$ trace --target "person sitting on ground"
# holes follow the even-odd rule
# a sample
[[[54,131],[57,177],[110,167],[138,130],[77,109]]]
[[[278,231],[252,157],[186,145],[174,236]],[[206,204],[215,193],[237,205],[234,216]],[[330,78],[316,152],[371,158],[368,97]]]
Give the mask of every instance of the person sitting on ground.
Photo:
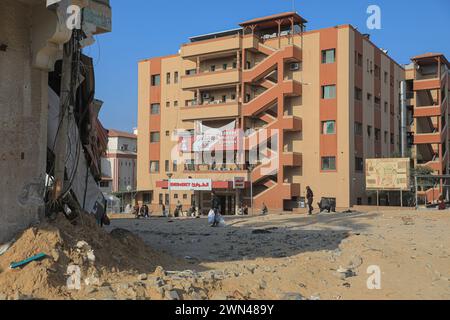
[[[243,212],[244,216],[248,216],[249,214],[249,209],[247,205],[248,204],[244,204],[243,208]]]
[[[318,204],[320,211],[321,212],[327,211],[328,213],[335,212],[336,212],[335,203],[334,204],[332,200],[326,198],[322,198],[320,202]]]
[[[268,209],[265,203],[263,203],[263,206],[261,212],[262,215],[267,215],[268,213]]]
[[[446,210],[446,205],[445,200],[443,195],[441,195],[438,200],[438,210]]]

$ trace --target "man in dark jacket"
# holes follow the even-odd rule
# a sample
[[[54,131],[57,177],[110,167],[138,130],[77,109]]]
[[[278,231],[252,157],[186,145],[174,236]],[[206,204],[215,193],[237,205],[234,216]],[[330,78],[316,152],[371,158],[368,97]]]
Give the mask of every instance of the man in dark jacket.
[[[312,204],[313,204],[314,199],[314,195],[312,190],[308,185],[306,189],[307,193],[306,196],[309,209],[309,215],[312,215],[314,209]]]

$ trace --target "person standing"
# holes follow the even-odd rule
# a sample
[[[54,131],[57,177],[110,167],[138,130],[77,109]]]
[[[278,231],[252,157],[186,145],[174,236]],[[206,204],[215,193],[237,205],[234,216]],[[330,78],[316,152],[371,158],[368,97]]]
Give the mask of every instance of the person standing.
[[[312,215],[314,208],[313,209],[314,194],[312,190],[309,186],[307,186],[306,191],[307,191],[306,196],[309,209],[309,215]]]

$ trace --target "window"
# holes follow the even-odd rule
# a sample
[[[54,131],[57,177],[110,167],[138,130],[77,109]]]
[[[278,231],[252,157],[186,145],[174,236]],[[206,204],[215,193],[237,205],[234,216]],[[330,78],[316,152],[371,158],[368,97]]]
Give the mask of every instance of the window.
[[[381,137],[380,138],[381,132],[381,130],[377,128],[375,128],[375,140],[378,141],[379,141]]]
[[[103,188],[108,188],[109,186],[109,182],[107,181],[101,181],[100,183],[100,187]]]
[[[335,125],[335,121],[323,121],[322,124],[322,134],[327,135],[331,135],[336,133]]]
[[[367,93],[367,100],[370,101],[372,100],[372,94],[371,93]]]
[[[170,102],[168,102],[170,101],[166,102],[166,108],[169,108],[170,106]]]
[[[224,63],[226,64],[223,64],[223,70],[227,70],[228,68],[228,64]]]
[[[160,133],[158,132],[151,132],[150,135],[150,143],[156,143],[160,142]]]
[[[143,203],[146,204],[150,204],[151,202],[151,194],[149,193],[143,193]]]
[[[211,65],[210,67],[210,71],[213,72],[217,71],[216,70],[216,66],[215,65]]]
[[[388,72],[384,72],[384,83],[388,84],[387,83],[388,79]]]
[[[178,199],[178,194],[176,192],[174,195],[174,199]]]
[[[394,135],[392,132],[390,135],[390,142],[393,146],[394,142]]]
[[[334,157],[322,157],[322,164],[321,166],[323,171],[332,171],[336,170],[336,158]]]
[[[172,74],[168,73],[166,75],[166,84],[170,84],[171,80],[171,75]]]
[[[367,132],[369,137],[371,137],[372,131],[372,126],[368,125],[367,128]]]
[[[169,205],[170,200],[169,195],[170,194],[165,194],[165,204],[168,205]]]
[[[335,61],[335,49],[330,49],[326,50],[323,50],[322,53],[322,63],[325,64],[334,63]]]
[[[151,80],[151,86],[160,86],[160,75],[152,75]]]
[[[231,95],[231,100],[236,100],[236,95],[234,94]]]
[[[327,86],[322,86],[322,99],[335,99],[336,97],[336,86],[334,85],[325,85]]]
[[[170,135],[170,131],[166,131],[165,134],[168,138]]]
[[[362,99],[362,90],[360,88],[356,87],[355,88],[355,99],[359,101],[363,100]]]
[[[179,81],[179,73],[177,70],[174,74],[174,82],[176,85]]]
[[[376,78],[380,78],[381,74],[381,70],[379,66],[375,64],[375,76]]]
[[[222,97],[222,101],[221,99],[222,103],[226,103],[227,99],[227,97],[228,96],[224,95]]]
[[[376,97],[374,99],[375,106],[376,108],[380,108],[381,100],[380,98]]]
[[[363,172],[364,170],[364,162],[363,158],[357,157],[355,157],[355,171],[359,172]]]
[[[188,197],[188,195],[187,194],[183,194],[183,198],[185,201]]]
[[[121,149],[124,151],[128,151],[128,149],[129,145],[127,144],[123,144]]]
[[[233,69],[236,69],[237,67],[237,62],[233,62]]]
[[[174,107],[178,107],[178,101],[174,101]]]
[[[362,123],[358,122],[355,122],[354,131],[355,135],[362,136],[363,130],[363,128]]]
[[[177,172],[178,170],[177,162],[175,159],[173,162],[173,172]]]
[[[170,172],[170,164],[169,160],[165,160],[165,172]]]
[[[388,133],[386,130],[384,133],[384,143],[387,143],[388,141]]]
[[[151,104],[151,113],[152,115],[156,115],[160,114],[160,104]]]
[[[159,194],[159,204],[162,205],[163,203],[163,194]]]
[[[355,62],[358,66],[362,67],[362,63],[363,59],[362,54],[356,52],[355,57],[356,61]]]
[[[186,74],[187,76],[194,75],[198,72],[197,71],[196,69],[188,69],[190,70],[186,70]]]
[[[159,161],[150,161],[150,172],[153,173],[159,173],[160,168],[159,165]]]

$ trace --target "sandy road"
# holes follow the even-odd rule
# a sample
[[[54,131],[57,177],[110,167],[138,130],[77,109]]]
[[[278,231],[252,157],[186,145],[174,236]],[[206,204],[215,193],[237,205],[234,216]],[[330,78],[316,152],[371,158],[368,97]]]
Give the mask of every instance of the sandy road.
[[[261,217],[230,217],[226,219],[228,226],[224,228],[210,228],[205,219],[172,219],[154,218],[147,220],[113,219],[111,228],[124,228],[134,232],[153,248],[187,260],[195,271],[212,270],[224,274],[221,287],[213,296],[219,299],[228,297],[250,299],[280,299],[284,298],[295,299],[303,297],[317,299],[450,299],[450,212],[437,212],[393,211],[377,213],[324,214],[311,217],[303,215],[277,214]],[[379,267],[381,289],[369,290],[367,286],[367,269],[371,266]]]

